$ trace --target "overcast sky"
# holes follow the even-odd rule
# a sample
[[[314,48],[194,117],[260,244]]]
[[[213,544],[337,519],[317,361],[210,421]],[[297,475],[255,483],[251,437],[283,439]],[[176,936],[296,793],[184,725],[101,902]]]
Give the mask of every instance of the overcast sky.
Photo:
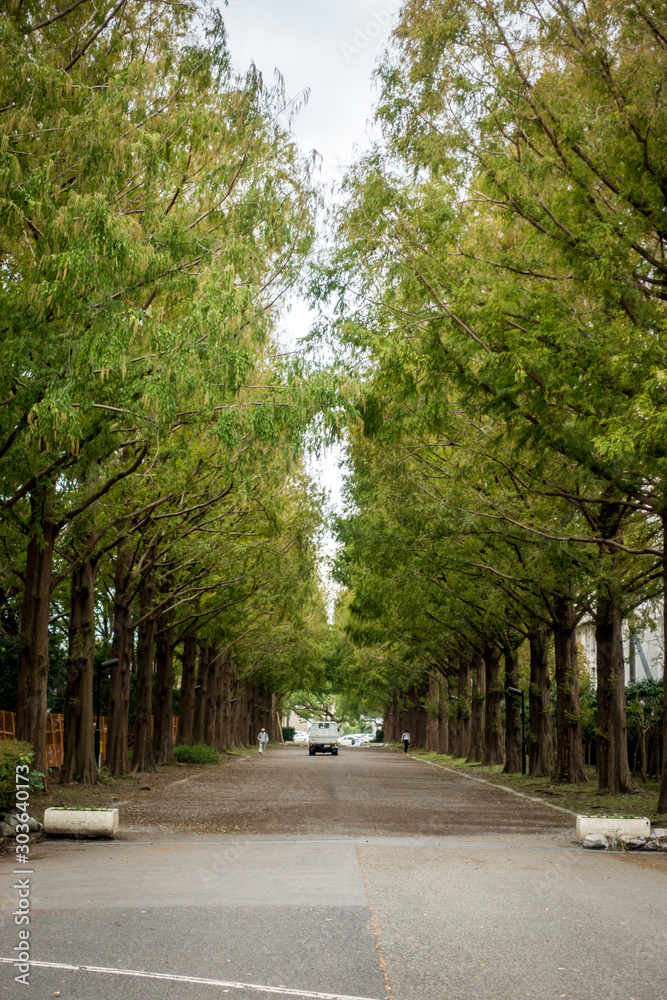
[[[243,72],[253,61],[268,82],[272,82],[275,68],[284,76],[288,100],[309,89],[309,102],[292,122],[292,130],[305,153],[315,149],[322,156],[321,179],[328,189],[341,177],[346,167],[354,161],[357,151],[370,146],[375,89],[372,82],[373,70],[396,20],[399,0],[340,0],[336,3],[308,0],[229,0],[228,6],[220,7],[227,27],[232,62]],[[285,320],[293,339],[307,333],[308,319],[306,310],[297,305]]]
[[[288,100],[307,88],[311,91],[309,101],[293,122],[292,129],[304,151],[317,150],[322,157],[321,178],[328,187],[342,176],[343,170],[357,158],[355,150],[368,148],[371,140],[373,106],[376,94],[372,81],[373,71],[397,18],[399,0],[339,0],[335,3],[318,0],[231,0],[221,9],[227,28],[232,61],[243,72],[253,61],[268,82],[272,82],[275,68],[283,74]],[[334,506],[338,507],[340,494],[339,452],[333,450],[322,460],[309,462],[310,473],[329,491]],[[282,324],[285,343],[291,345],[308,331],[308,312],[303,303],[295,302]],[[333,549],[329,540],[325,546],[325,555]]]
[[[246,69],[252,60],[268,80],[276,67],[283,74],[289,98],[308,88],[311,93],[309,104],[294,123],[295,134],[306,150],[316,149],[324,156],[323,175],[328,179],[335,178],[338,166],[352,162],[355,144],[365,145],[367,123],[372,114],[371,76],[378,56],[386,42],[399,5],[397,0],[339,0],[335,3],[318,0],[229,0],[229,4],[221,8],[227,28],[233,62],[241,69]]]

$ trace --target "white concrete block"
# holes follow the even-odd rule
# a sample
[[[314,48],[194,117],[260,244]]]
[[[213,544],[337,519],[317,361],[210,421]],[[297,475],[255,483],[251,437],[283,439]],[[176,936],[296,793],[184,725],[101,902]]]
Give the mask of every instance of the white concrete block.
[[[119,822],[118,808],[102,809],[70,809],[59,807],[50,807],[45,810],[44,817],[44,827],[46,834],[85,837],[113,837],[117,831]]]
[[[646,818],[636,818],[630,819],[599,816],[591,817],[579,815],[576,818],[576,838],[581,841],[589,834],[600,834],[604,836],[618,837],[625,835],[635,838],[647,838],[650,833],[650,821]]]

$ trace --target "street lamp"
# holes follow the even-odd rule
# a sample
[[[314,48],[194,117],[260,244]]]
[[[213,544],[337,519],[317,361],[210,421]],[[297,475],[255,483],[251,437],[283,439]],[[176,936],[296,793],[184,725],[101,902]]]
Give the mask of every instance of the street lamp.
[[[523,690],[513,687],[508,687],[506,692],[521,696],[521,720],[522,742],[522,775],[526,775],[526,752],[525,729],[525,698]]]
[[[97,686],[96,709],[95,749],[95,755],[98,769],[101,768],[101,728],[100,724],[101,712],[101,670],[105,668],[107,669],[117,666],[119,662],[118,658],[116,657],[99,663],[97,669]]]

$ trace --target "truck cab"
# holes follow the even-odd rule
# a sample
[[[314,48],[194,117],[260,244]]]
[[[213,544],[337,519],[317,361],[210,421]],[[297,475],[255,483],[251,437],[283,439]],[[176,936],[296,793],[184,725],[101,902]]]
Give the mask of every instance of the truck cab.
[[[336,722],[321,722],[310,722],[308,725],[308,735],[309,755],[314,755],[319,752],[322,753],[329,753],[334,756],[338,755],[338,726]]]

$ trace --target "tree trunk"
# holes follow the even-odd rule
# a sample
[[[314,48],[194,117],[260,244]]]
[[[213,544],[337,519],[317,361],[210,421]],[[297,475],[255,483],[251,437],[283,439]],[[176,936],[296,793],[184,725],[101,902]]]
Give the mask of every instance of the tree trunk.
[[[470,743],[471,713],[471,692],[470,688],[471,678],[471,661],[466,659],[459,663],[457,691],[458,695],[457,708],[457,741],[455,757],[467,757]]]
[[[115,571],[114,604],[114,622],[112,655],[118,658],[118,665],[111,669],[110,675],[107,726],[106,762],[109,772],[114,776],[126,775],[130,769],[127,743],[130,694],[131,666],[133,646],[132,611],[129,589],[133,563],[133,549],[126,539],[118,544]]]
[[[219,672],[218,662],[220,657],[215,646],[211,644],[207,651],[207,669],[203,729],[203,738],[202,742],[209,746],[214,747],[216,742],[216,728],[218,697],[218,691],[217,676]]]
[[[205,724],[206,694],[206,689],[208,673],[208,645],[204,644],[200,644],[198,661],[197,680],[195,691],[195,697],[193,731],[193,743],[200,744],[204,742]]]
[[[448,680],[446,675],[440,677],[439,719],[438,750],[440,754],[449,754],[449,711],[448,688]]]
[[[226,750],[230,748],[232,744],[232,727],[231,723],[232,707],[230,700],[232,696],[233,670],[232,660],[228,651],[223,654],[222,669],[222,732],[223,740],[222,749]]]
[[[258,731],[255,727],[255,690],[253,686],[244,684],[245,699],[245,706],[243,732],[242,737],[244,745],[251,746],[255,744],[256,736]]]
[[[458,683],[458,671],[456,675],[450,674],[447,679],[448,689],[448,696],[449,716],[448,720],[449,738],[449,752],[455,758],[459,756],[460,736],[460,720],[457,689]]]
[[[554,767],[553,736],[551,713],[551,689],[548,659],[548,630],[540,625],[529,635],[530,653],[529,733],[529,771],[531,776],[536,777],[551,775]]]
[[[501,713],[502,682],[500,678],[500,653],[495,647],[486,647],[484,654],[486,693],[485,700],[483,764],[488,765],[504,763],[502,718]]]
[[[93,702],[93,694],[95,647],[95,564],[91,558],[86,558],[72,573],[64,720],[64,760],[60,778],[62,784],[79,780],[90,785],[98,780],[98,770],[95,755],[95,722]]]
[[[215,683],[215,693],[214,697],[215,705],[214,747],[218,750],[223,750],[225,747],[225,722],[223,706],[224,704],[224,692],[225,686],[224,677],[225,655],[222,651],[217,651],[216,656]]]
[[[605,594],[599,594],[597,603],[596,626],[596,655],[598,710],[597,759],[599,791],[603,790],[612,795],[635,792],[637,788],[632,778],[628,762],[625,705],[625,679],[622,631],[622,615],[619,602]]]
[[[663,687],[663,725],[662,729],[663,741],[663,753],[661,781],[657,810],[658,814],[667,814],[667,511],[661,512],[663,543],[663,633],[664,640],[663,651],[663,676],[664,680]]]
[[[398,716],[398,708],[397,699],[395,698],[385,707],[383,719],[383,731],[385,743],[397,743],[400,739]]]
[[[485,667],[483,657],[478,654],[474,654],[472,661],[471,723],[470,730],[470,744],[467,758],[469,762],[477,762],[482,760],[483,755],[484,733],[485,683]]]
[[[140,618],[145,618],[138,627],[136,689],[135,705],[134,744],[132,767],[133,772],[141,772],[153,769],[152,738],[151,724],[152,720],[152,691],[154,656],[154,641],[155,623],[151,613],[156,600],[156,585],[155,572],[152,568],[143,577],[140,589]]]
[[[173,740],[173,691],[174,679],[173,658],[174,644],[172,618],[171,612],[166,618],[159,619],[155,647],[156,654],[155,699],[152,741],[153,757],[155,765],[174,763]]]
[[[427,751],[439,753],[440,695],[440,678],[434,673],[429,673],[428,679],[429,687],[428,692],[427,711],[428,715],[427,722]]]
[[[504,657],[505,667],[505,680],[504,684],[506,724],[505,737],[505,762],[503,773],[520,773],[522,769],[521,720],[520,710],[521,702],[520,696],[508,692],[509,687],[519,688],[519,668],[517,651],[506,650]]]
[[[49,666],[49,625],[54,543],[58,532],[58,527],[51,522],[53,488],[49,483],[41,493],[31,493],[31,531],[28,543],[24,593],[21,607],[19,633],[19,664],[16,724],[16,738],[31,743],[34,748],[33,769],[44,774],[45,790],[48,771],[46,755],[47,686]]]
[[[278,702],[276,693],[272,691],[270,698],[270,711],[271,725],[269,730],[270,739],[278,743],[284,743],[282,728],[280,717],[277,707]]]
[[[560,600],[556,619],[553,624],[555,649],[555,674],[557,690],[556,724],[557,730],[557,746],[556,759],[553,777],[555,781],[563,781],[572,784],[587,783],[584,763],[580,713],[579,684],[577,665],[577,653],[574,614],[570,601]]]
[[[242,744],[241,725],[241,719],[243,703],[243,695],[242,686],[239,680],[236,670],[234,670],[231,675],[230,700],[230,745],[234,747]]]
[[[182,672],[177,740],[178,745],[191,745],[193,741],[194,706],[195,702],[196,664],[197,643],[195,634],[188,634],[184,637],[183,645]]]

